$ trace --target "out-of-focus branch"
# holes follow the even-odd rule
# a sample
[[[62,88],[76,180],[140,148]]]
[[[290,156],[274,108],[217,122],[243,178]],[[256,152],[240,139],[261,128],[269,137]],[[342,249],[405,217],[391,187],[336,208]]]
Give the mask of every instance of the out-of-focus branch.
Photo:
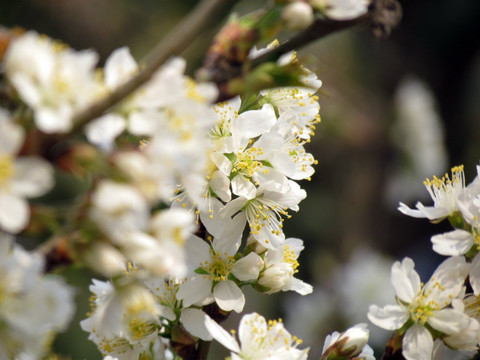
[[[75,117],[74,121],[75,125],[71,132],[76,131],[91,120],[100,116],[110,108],[118,103],[150,79],[157,69],[171,56],[179,53],[189,45],[198,35],[201,32],[212,25],[210,19],[214,17],[226,7],[230,8],[236,1],[226,0],[203,0],[175,27],[169,32],[145,58],[145,65],[141,71],[129,81],[124,84],[109,95],[86,109]]]
[[[267,52],[255,58],[248,64],[250,68],[254,68],[266,62],[278,60],[282,55],[294,50],[299,49],[308,44],[324,37],[328,35],[354,26],[360,24],[364,24],[368,22],[369,17],[366,15],[351,20],[343,21],[338,21],[327,19],[318,19],[309,27],[291,39]]]
[[[384,38],[388,36],[394,27],[398,25],[402,14],[401,7],[397,0],[373,0],[368,11],[365,15],[349,20],[335,20],[319,16],[314,23],[287,41],[253,59],[238,55],[244,53],[236,51],[239,45],[235,45],[237,40],[245,47],[245,43],[256,41],[250,44],[250,48],[256,43],[257,37],[250,34],[259,34],[254,21],[250,32],[244,29],[238,30],[239,26],[235,23],[228,25],[217,35],[216,39],[206,56],[203,68],[198,73],[201,79],[215,82],[219,89],[219,96],[218,101],[223,101],[239,94],[230,86],[230,82],[236,82],[239,78],[244,77],[263,64],[276,61],[284,54],[302,47],[336,32],[359,25],[368,25],[375,38]],[[219,42],[235,44],[231,47],[223,47],[217,45]],[[231,41],[227,40],[232,37]]]

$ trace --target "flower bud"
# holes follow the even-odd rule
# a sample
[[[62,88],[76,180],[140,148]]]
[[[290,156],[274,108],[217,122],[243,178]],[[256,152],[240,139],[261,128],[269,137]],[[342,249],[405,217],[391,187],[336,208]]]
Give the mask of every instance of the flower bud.
[[[260,256],[253,252],[244,257],[238,260],[234,265],[232,272],[235,277],[241,281],[246,281],[255,280],[258,278],[260,270],[264,267],[264,263]]]
[[[342,333],[336,343],[342,344],[340,352],[350,357],[356,356],[360,354],[363,348],[367,344],[369,337],[369,331],[366,324],[359,324],[355,326]]]
[[[294,273],[294,271],[292,267],[286,263],[281,263],[270,266],[262,273],[258,282],[261,285],[271,289],[265,293],[270,294],[278,292],[288,287],[292,280]]]
[[[342,333],[334,332],[326,338],[323,351],[322,360],[338,359],[350,359],[354,358],[359,359],[374,359],[371,349],[367,344],[369,336],[369,331],[366,324],[362,323],[355,326]]]
[[[288,5],[284,8],[282,16],[285,22],[287,27],[293,30],[301,30],[307,28],[314,20],[314,16],[312,7],[308,4],[300,1],[296,1]]]

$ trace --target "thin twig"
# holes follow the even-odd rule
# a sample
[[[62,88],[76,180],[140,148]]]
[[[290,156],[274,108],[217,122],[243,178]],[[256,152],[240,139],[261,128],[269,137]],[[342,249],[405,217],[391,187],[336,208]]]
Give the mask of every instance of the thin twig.
[[[100,116],[110,108],[118,103],[142,85],[148,81],[159,67],[174,54],[178,54],[190,44],[197,37],[199,33],[212,26],[209,19],[214,18],[221,9],[226,6],[230,7],[234,1],[228,0],[203,0],[176,26],[158,43],[145,59],[145,66],[137,75],[114,91],[109,95],[86,109],[75,117],[74,121],[75,125],[71,132],[75,132],[90,121]]]
[[[365,15],[351,20],[338,21],[326,19],[317,19],[313,24],[303,31],[284,43],[273,49],[255,58],[250,62],[249,67],[254,68],[266,62],[278,60],[282,55],[287,53],[290,51],[298,49],[314,41],[336,32],[349,28],[358,24],[367,23],[369,16]]]

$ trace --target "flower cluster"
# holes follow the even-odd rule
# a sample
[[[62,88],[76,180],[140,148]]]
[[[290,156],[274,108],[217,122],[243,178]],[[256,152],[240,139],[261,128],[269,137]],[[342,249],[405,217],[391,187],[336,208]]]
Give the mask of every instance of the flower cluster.
[[[307,359],[308,350],[299,350],[300,340],[286,330],[281,321],[269,321],[256,313],[243,316],[239,331],[240,343],[217,324],[232,311],[242,313],[246,302],[243,288],[250,286],[266,295],[289,290],[307,296],[313,287],[296,277],[303,240],[285,237],[283,223],[307,195],[298,182],[312,177],[316,160],[305,148],[320,121],[317,93],[322,83],[315,74],[301,66],[293,53],[280,58],[275,67],[294,73],[288,87],[273,87],[213,104],[219,95],[217,85],[197,82],[185,75],[186,61],[174,56],[150,76],[148,81],[102,114],[83,119],[86,112],[136,78],[142,69],[125,46],[112,52],[102,69],[96,66],[99,56],[92,50],[78,51],[31,31],[10,39],[2,61],[2,78],[6,86],[7,105],[0,107],[0,351],[7,358],[41,358],[46,355],[53,335],[65,327],[73,313],[72,292],[61,280],[43,275],[44,259],[13,244],[13,234],[32,235],[44,242],[41,252],[48,261],[83,264],[110,281],[92,280],[91,310],[80,325],[107,359],[161,359],[199,352],[200,342],[216,339],[232,351],[231,359]],[[371,350],[365,346],[369,331],[362,324],[342,334],[334,333],[325,343],[324,357],[371,359]],[[287,24],[314,10],[324,17],[343,19],[357,17],[366,12],[367,2],[335,4],[311,1],[282,5]],[[54,180],[64,176],[81,184],[61,207],[46,203],[59,187]],[[46,196],[38,199],[32,212],[26,199]]]
[[[477,307],[480,290],[478,231],[480,181],[478,176],[465,188],[463,165],[452,168],[452,175],[425,181],[425,185],[434,201],[434,206],[428,207],[420,203],[416,205],[417,209],[411,209],[401,202],[399,211],[414,217],[423,217],[435,222],[448,218],[454,229],[450,232],[433,236],[431,240],[435,252],[449,257],[439,265],[427,283],[423,284],[414,268],[414,262],[409,257],[392,265],[391,280],[396,292],[397,304],[380,308],[374,305],[369,308],[369,318],[373,323],[388,330],[396,330],[403,338],[403,356],[409,360],[431,358],[435,339],[440,339],[450,348],[463,351],[475,351],[480,343],[480,326]],[[468,288],[473,289],[473,293],[467,293]]]

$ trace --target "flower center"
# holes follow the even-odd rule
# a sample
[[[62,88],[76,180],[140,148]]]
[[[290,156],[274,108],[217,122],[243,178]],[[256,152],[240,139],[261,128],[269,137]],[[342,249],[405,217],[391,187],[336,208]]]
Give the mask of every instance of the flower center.
[[[226,254],[225,253],[223,258],[219,253],[214,253],[212,249],[210,252],[212,257],[210,262],[205,262],[202,266],[203,270],[209,273],[209,279],[217,282],[226,280],[228,275],[232,271],[235,261],[233,257]]]
[[[137,318],[130,321],[128,326],[134,338],[138,340],[142,339],[153,332],[155,328],[154,324],[145,321]]]
[[[428,300],[425,294],[421,294],[413,303],[409,305],[408,309],[410,314],[411,319],[416,323],[421,323],[423,326],[428,320],[436,311],[440,309],[439,304],[433,300]]]
[[[291,265],[295,273],[299,272],[298,271],[297,269],[299,265],[296,254],[295,253],[288,245],[284,245],[283,258],[283,262],[287,263]]]
[[[232,172],[236,173],[241,173],[251,178],[255,172],[259,170],[259,169],[264,167],[263,163],[255,159],[259,155],[263,154],[262,148],[252,147],[244,151],[240,151],[235,155],[237,155],[235,163],[233,164],[233,168]],[[265,168],[264,173],[269,172]]]
[[[447,172],[441,179],[434,176],[432,180],[427,179],[423,182],[434,201],[435,206],[440,206],[453,211],[456,207],[456,200],[462,191],[465,185],[463,165],[451,168],[451,172],[452,174],[451,179]]]
[[[14,166],[12,157],[8,155],[0,154],[0,186],[4,185],[5,184],[10,180],[14,173]]]

